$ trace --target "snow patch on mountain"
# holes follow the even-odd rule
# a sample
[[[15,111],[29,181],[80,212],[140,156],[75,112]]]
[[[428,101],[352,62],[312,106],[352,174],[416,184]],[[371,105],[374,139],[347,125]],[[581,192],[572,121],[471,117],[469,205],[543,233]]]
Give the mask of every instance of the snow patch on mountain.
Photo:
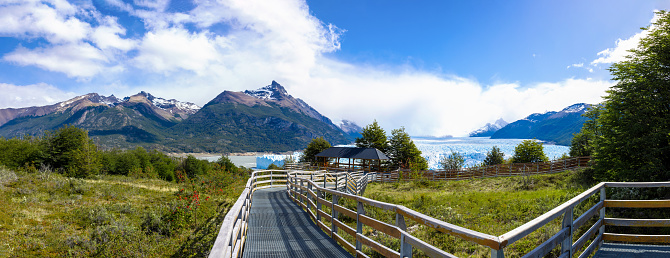
[[[584,103],[579,103],[570,106],[562,110],[562,112],[571,113],[583,112],[584,110],[588,109],[589,105]]]
[[[490,136],[498,130],[510,123],[508,123],[501,118],[497,120],[493,123],[494,124],[488,123],[484,126],[474,131],[469,134],[470,137],[483,137]]]

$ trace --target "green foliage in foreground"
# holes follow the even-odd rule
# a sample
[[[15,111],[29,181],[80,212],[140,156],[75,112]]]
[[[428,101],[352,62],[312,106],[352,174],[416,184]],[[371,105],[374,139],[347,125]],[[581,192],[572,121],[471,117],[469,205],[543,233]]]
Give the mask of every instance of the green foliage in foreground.
[[[491,235],[499,236],[531,220],[556,207],[587,189],[595,183],[583,184],[584,171],[548,175],[532,176],[530,181],[517,177],[480,179],[474,180],[437,182],[422,181],[399,183],[373,183],[368,186],[365,197],[385,202],[403,205],[414,210],[446,222]],[[441,249],[460,257],[490,257],[489,247],[484,247],[431,229],[408,220],[408,232],[417,237]],[[561,217],[505,249],[505,257],[517,257],[530,251],[557,232],[561,224]],[[368,215],[393,225],[395,219],[394,214],[377,208],[365,206]],[[577,206],[575,214],[579,215],[596,203],[597,195]],[[399,247],[399,242],[380,235],[374,238],[393,247]],[[415,250],[414,257],[426,257],[422,252]],[[579,229],[575,234],[588,230],[587,226]],[[355,208],[355,202],[345,204],[350,208]]]
[[[366,126],[361,133],[361,137],[355,139],[356,147],[367,148],[375,148],[386,154],[390,159],[390,166],[393,168],[411,169],[413,171],[428,170],[428,161],[421,156],[421,152],[416,146],[413,141],[403,127],[392,130],[390,138],[386,136],[386,132],[381,128],[375,119],[372,124]]]
[[[95,176],[88,179],[78,179],[44,170],[35,172],[13,171],[0,166],[0,211],[0,257],[206,257],[211,249],[226,213],[242,191],[247,179],[246,173],[236,174],[214,163],[207,173],[190,178],[178,172],[179,183],[153,179],[140,179],[124,176]]]

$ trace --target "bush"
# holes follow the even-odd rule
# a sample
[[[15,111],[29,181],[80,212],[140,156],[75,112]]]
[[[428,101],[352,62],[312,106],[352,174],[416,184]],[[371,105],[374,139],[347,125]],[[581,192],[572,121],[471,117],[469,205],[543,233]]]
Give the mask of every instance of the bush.
[[[542,143],[538,142],[534,140],[525,140],[515,147],[515,152],[512,158],[513,163],[523,163],[542,162],[546,162],[549,160],[546,156],[544,152]]]
[[[497,146],[493,146],[491,150],[492,151],[487,152],[487,154],[485,160],[483,161],[484,165],[489,166],[501,164],[505,163],[504,162],[504,153]]]
[[[452,151],[448,156],[443,156],[440,162],[441,167],[446,170],[459,170],[463,167],[465,163],[465,159],[463,155],[457,152]]]

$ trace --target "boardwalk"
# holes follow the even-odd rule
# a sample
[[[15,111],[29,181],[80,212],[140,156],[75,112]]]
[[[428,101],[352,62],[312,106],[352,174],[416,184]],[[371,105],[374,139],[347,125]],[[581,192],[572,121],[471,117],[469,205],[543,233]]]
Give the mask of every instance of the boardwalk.
[[[617,258],[621,257],[634,258],[655,258],[670,257],[670,246],[648,245],[632,245],[608,243],[603,243],[599,250],[595,254],[594,258]]]
[[[284,187],[275,187],[258,190],[254,193],[249,218],[247,237],[243,254],[243,258],[260,257],[326,257],[330,258],[341,257],[353,257],[321,230],[312,222],[308,214],[289,198]]]

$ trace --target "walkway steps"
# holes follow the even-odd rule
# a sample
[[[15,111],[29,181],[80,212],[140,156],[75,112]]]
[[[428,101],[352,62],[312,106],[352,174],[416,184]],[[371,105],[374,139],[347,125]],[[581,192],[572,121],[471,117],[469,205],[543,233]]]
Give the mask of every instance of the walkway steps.
[[[625,244],[603,243],[593,258],[617,258],[621,257],[632,258],[665,258],[670,257],[670,246],[658,245],[647,245]]]
[[[320,229],[311,220],[308,214],[292,201],[287,194],[285,187],[275,187],[255,191],[249,217],[248,232],[243,254],[243,258],[268,257],[322,257],[326,258],[345,257],[353,257]]]

